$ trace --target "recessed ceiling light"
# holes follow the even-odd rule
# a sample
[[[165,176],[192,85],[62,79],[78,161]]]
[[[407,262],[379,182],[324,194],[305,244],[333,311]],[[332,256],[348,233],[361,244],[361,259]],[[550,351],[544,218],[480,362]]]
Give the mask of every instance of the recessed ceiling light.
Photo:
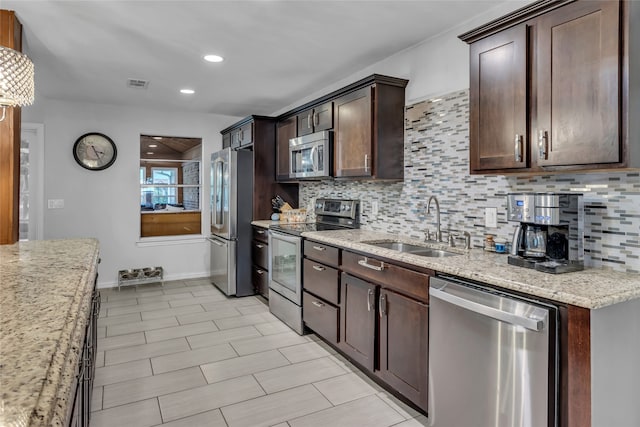
[[[152,137],[154,140],[160,140],[164,139],[160,136],[156,136]]]
[[[155,148],[159,145],[155,144],[149,144],[148,147],[151,148]]]
[[[190,89],[182,89],[179,91],[183,94],[194,94],[195,92],[194,90]]]
[[[148,155],[152,155],[155,153],[153,152],[149,152],[151,151],[145,153]]]
[[[224,61],[224,58],[218,55],[210,54],[203,56],[203,59],[208,62],[213,62],[215,63]]]

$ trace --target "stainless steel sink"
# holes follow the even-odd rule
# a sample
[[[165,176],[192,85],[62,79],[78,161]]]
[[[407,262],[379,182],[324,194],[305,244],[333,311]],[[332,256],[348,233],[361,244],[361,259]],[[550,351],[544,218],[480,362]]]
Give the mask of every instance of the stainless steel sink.
[[[428,257],[444,257],[458,255],[457,253],[420,246],[407,243],[390,241],[372,242],[365,242],[367,241],[361,243],[363,243],[382,248],[394,250],[405,253],[410,253],[410,254]]]

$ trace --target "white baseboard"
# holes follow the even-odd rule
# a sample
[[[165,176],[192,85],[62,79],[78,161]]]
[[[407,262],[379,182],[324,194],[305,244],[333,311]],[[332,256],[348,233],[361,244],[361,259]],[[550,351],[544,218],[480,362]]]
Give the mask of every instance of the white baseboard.
[[[181,280],[190,279],[209,278],[209,272],[193,273],[187,273],[169,274],[165,275],[164,280],[165,281]],[[117,288],[118,284],[117,281],[102,281],[98,280],[97,289]]]

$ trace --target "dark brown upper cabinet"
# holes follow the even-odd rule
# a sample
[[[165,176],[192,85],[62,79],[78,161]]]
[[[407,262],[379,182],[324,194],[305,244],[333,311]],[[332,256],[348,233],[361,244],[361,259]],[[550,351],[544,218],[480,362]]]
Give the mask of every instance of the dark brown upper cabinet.
[[[610,1],[579,1],[541,16],[537,24],[537,125],[534,129],[537,145],[535,150],[538,166],[556,166],[602,164],[613,164],[621,162],[620,126],[620,56],[619,52],[620,2]]]
[[[334,177],[339,178],[358,178],[388,180],[402,180],[404,176],[404,109],[406,80],[388,78],[376,80],[374,83],[342,96],[334,101]]]
[[[572,2],[542,0],[459,36],[470,45],[470,173],[553,172],[628,167],[637,167],[638,160],[631,157],[628,133],[628,42],[628,1],[593,1],[579,0]]]
[[[253,144],[254,140],[253,135],[253,123],[249,122],[233,130],[229,133],[230,137],[230,144],[231,148],[236,149],[245,147],[249,145]]]
[[[336,178],[398,180],[402,180],[404,176],[404,114],[405,90],[408,80],[374,74],[286,113],[280,116],[277,128],[277,181],[289,181],[289,139],[314,132],[333,129],[334,134],[333,157],[334,164],[332,174]]]
[[[470,128],[470,139],[475,142],[470,145],[470,166],[472,171],[481,170],[522,168],[528,166],[527,97],[527,29],[525,23],[472,43],[470,50]]]
[[[297,116],[293,116],[286,119],[279,121],[276,126],[276,179],[279,181],[285,181],[289,180],[290,168],[290,163],[289,140],[296,137],[297,133]]]
[[[333,102],[328,102],[303,112],[296,116],[297,124],[297,136],[301,136],[325,130],[329,130],[333,128]]]
[[[254,178],[252,203],[254,220],[262,220],[270,218],[272,211],[271,199],[278,194],[293,206],[298,206],[298,183],[282,183],[276,182],[276,128],[277,118],[254,115],[245,118],[221,131],[223,142],[223,149],[225,143],[229,140],[229,146],[233,149],[251,150],[253,154],[253,174]]]

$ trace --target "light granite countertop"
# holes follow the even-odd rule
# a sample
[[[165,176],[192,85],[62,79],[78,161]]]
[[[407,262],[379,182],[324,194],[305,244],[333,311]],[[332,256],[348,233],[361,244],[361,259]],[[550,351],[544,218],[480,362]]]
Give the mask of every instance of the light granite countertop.
[[[36,426],[67,425],[66,417],[73,398],[76,365],[82,347],[98,260],[98,241],[94,239],[72,239],[66,240],[32,241],[0,246],[0,383],[1,387],[0,426]]]
[[[640,275],[618,272],[602,269],[587,269],[577,272],[558,274],[550,274],[507,264],[507,255],[488,252],[481,249],[464,250],[439,246],[443,249],[459,252],[461,255],[441,258],[424,257],[377,247],[364,243],[370,241],[391,240],[429,246],[433,245],[396,235],[370,231],[360,230],[345,230],[310,232],[302,233],[303,237],[330,244],[368,253],[382,257],[485,283],[559,302],[590,309],[596,309],[635,299],[640,297]]]
[[[263,228],[270,228],[271,225],[276,225],[281,223],[280,221],[264,220],[255,220],[251,222],[251,225],[257,226]]]

